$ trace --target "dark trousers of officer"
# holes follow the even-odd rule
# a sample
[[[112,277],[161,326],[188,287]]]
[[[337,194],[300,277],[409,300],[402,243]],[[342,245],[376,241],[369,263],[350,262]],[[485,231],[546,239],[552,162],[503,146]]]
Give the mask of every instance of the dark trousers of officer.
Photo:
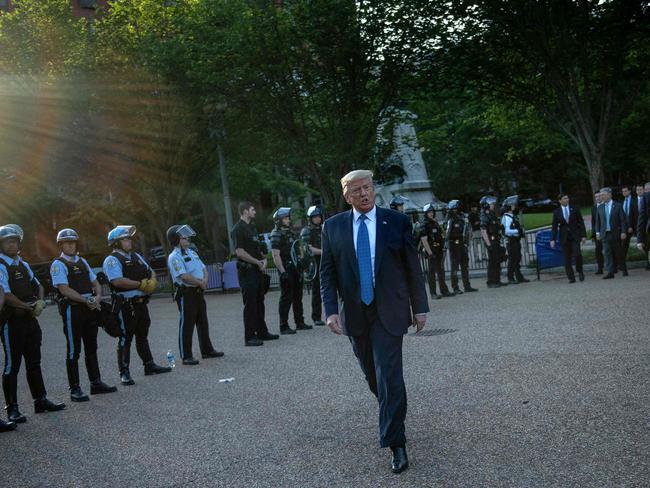
[[[509,281],[519,280],[523,280],[524,278],[521,272],[521,239],[518,237],[507,237],[507,242],[506,242],[508,258],[507,275]]]
[[[604,261],[603,244],[601,240],[597,240],[593,241],[595,242],[595,254],[597,265],[597,270],[598,272],[602,272],[604,267]]]
[[[320,293],[320,256],[315,256],[316,268],[316,273],[315,278],[311,281],[311,294],[312,292],[311,303],[312,308],[311,317],[314,322],[322,320],[322,299]]]
[[[243,315],[245,335],[245,341],[268,334],[268,329],[265,320],[264,287],[263,274],[256,266],[252,266],[245,270],[238,270],[238,277],[243,300]]]
[[[568,279],[575,279],[575,277],[572,262],[574,256],[576,260],[576,270],[579,274],[583,272],[583,261],[580,246],[580,240],[576,240],[571,238],[568,238],[562,246],[564,257],[565,269]]]
[[[135,335],[136,349],[143,363],[146,364],[153,361],[153,358],[148,341],[148,332],[151,323],[147,305],[142,298],[128,299],[123,303],[119,315],[120,320],[121,334],[119,338],[117,351],[118,365],[121,373],[129,370],[130,360],[130,350],[132,341]]]
[[[444,254],[440,253],[441,254],[435,254],[431,257],[428,257],[428,266],[427,275],[429,286],[431,297],[436,297],[436,280],[438,283],[440,293],[444,295],[449,293],[449,290],[445,282],[444,259]]]
[[[78,362],[80,355],[82,341],[85,355],[85,362],[89,380],[93,382],[100,380],[100,373],[97,354],[98,316],[98,312],[90,310],[85,304],[68,304],[63,311],[62,315],[63,323],[63,331],[65,335],[67,351],[66,360],[66,369],[70,388],[78,387],[80,382]]]
[[[304,319],[302,299],[303,293],[303,285],[302,274],[297,271],[292,265],[285,268],[288,276],[283,281],[281,278],[281,294],[279,304],[280,327],[288,326],[288,317],[290,308],[293,307],[293,315],[296,326],[304,324]]]
[[[23,356],[25,361],[26,377],[33,399],[39,399],[47,396],[41,370],[41,350],[42,334],[40,326],[37,320],[30,316],[17,317],[12,315],[2,326],[2,340],[5,356],[5,361],[3,373],[3,388],[6,404],[11,405],[17,404],[17,377]]]
[[[499,242],[495,240],[492,240],[492,245],[487,248],[488,258],[488,262],[487,285],[500,283],[501,267],[501,258],[500,254],[501,254]]]
[[[607,231],[602,239],[605,264],[605,268],[608,274],[615,274],[619,268],[626,271],[626,266],[624,261],[622,258],[622,245],[620,235]]]
[[[460,242],[457,243],[453,241],[449,243],[449,248],[451,263],[451,284],[454,291],[459,289],[458,276],[458,270],[460,267],[463,286],[465,290],[471,287],[469,279],[469,255],[467,246]]]
[[[179,347],[181,358],[186,359],[193,357],[192,350],[192,341],[194,328],[196,327],[199,343],[200,350],[202,354],[206,354],[214,350],[209,335],[209,329],[207,313],[207,308],[204,296],[201,289],[197,287],[184,287],[179,292],[179,296],[177,303],[180,312],[179,331]]]
[[[407,397],[403,374],[402,351],[403,336],[394,336],[388,333],[378,320],[376,303],[373,301],[369,306],[362,304],[363,333],[359,336],[350,336],[349,338],[358,361],[371,391],[377,399],[379,404],[379,439],[381,447],[391,447],[404,446],[406,442],[405,431],[405,421],[407,410]]]

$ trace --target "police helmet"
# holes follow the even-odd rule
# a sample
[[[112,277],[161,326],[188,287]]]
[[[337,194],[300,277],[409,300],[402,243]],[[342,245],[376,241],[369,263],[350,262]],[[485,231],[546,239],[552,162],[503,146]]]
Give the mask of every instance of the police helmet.
[[[461,207],[461,201],[456,199],[449,201],[447,206],[447,210],[450,211],[454,210],[459,211]]]
[[[513,209],[511,208],[518,205],[518,195],[513,195],[504,199],[501,206],[501,211],[505,211]]]
[[[24,235],[21,228],[15,224],[7,224],[0,227],[0,241],[2,241],[11,238],[17,238],[21,243]]]
[[[491,204],[496,204],[497,200],[498,199],[494,196],[488,195],[487,196],[483,196],[480,200],[480,205],[482,209],[487,210]]]
[[[433,203],[429,203],[423,206],[423,212],[425,215],[429,212],[434,212],[435,215],[435,207]]]
[[[57,235],[56,242],[59,243],[66,241],[78,241],[79,237],[76,231],[69,228],[60,230]]]
[[[390,200],[389,204],[390,208],[397,211],[399,206],[403,206],[408,200],[408,199],[400,195],[396,195]]]
[[[113,229],[108,233],[107,240],[109,246],[114,245],[121,240],[127,238],[131,238],[135,235],[136,231],[136,227],[132,225],[119,225]]]
[[[190,238],[196,236],[196,232],[187,224],[181,225],[174,225],[170,227],[167,231],[167,238],[171,246],[178,246],[181,238]]]
[[[290,217],[291,212],[291,208],[289,207],[279,207],[273,215],[273,219],[276,224],[279,224],[283,218],[288,217]]]
[[[310,206],[307,211],[307,217],[311,219],[312,217],[321,216],[322,218],[323,213],[321,208],[318,206],[313,205],[315,206]]]

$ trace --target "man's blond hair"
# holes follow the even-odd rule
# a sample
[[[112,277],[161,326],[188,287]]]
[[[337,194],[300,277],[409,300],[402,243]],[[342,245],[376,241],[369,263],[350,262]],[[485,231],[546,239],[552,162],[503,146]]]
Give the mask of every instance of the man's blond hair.
[[[356,181],[363,179],[370,179],[372,182],[373,175],[373,171],[358,169],[360,170],[354,170],[348,173],[343,177],[341,179],[341,185],[344,192],[345,192],[347,187],[351,182]]]

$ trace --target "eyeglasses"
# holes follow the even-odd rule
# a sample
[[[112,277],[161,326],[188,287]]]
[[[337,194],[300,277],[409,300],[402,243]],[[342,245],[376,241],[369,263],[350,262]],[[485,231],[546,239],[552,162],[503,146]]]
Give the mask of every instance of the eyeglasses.
[[[370,193],[374,190],[374,186],[371,184],[367,184],[360,187],[348,190],[351,195],[358,196],[362,194],[362,192]]]

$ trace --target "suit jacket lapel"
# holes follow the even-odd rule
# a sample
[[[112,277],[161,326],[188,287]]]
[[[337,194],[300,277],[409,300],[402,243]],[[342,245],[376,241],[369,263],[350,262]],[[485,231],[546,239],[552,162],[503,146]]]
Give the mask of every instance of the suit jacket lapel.
[[[383,254],[385,246],[388,229],[389,226],[384,224],[385,220],[384,210],[377,206],[376,217],[376,232],[375,255],[375,278],[377,277],[379,268]]]
[[[350,257],[350,263],[358,282],[359,278],[358,261],[356,255],[356,251],[354,246],[353,229],[353,223],[354,215],[353,210],[350,210],[346,219],[345,226],[346,224],[346,231],[343,233],[345,241],[344,244],[345,254]]]

